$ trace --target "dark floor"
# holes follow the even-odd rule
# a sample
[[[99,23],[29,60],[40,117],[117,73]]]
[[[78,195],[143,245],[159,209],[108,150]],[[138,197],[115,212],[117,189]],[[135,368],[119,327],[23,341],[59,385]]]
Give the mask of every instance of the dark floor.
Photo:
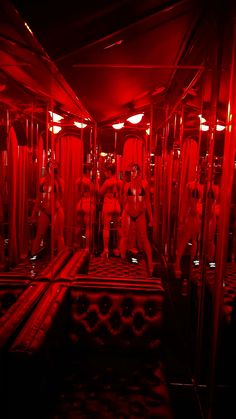
[[[211,345],[210,334],[211,336],[212,325],[206,316],[209,316],[209,311],[205,311],[203,342],[207,342],[207,348],[202,348],[202,357],[198,356],[197,351],[198,347],[196,338],[197,324],[197,294],[199,291],[196,284],[189,280],[189,261],[186,257],[186,265],[182,267],[183,274],[181,278],[176,279],[173,270],[171,266],[167,269],[166,274],[163,278],[163,284],[166,291],[166,295],[167,301],[165,315],[165,330],[164,349],[167,380],[169,384],[169,388],[176,419],[181,419],[185,417],[196,419],[230,419],[236,417],[235,413],[234,400],[236,393],[235,383],[230,370],[232,367],[232,360],[235,366],[236,356],[232,355],[232,351],[226,347],[226,352],[217,358],[219,363],[215,366],[218,372],[218,384],[212,388],[211,402],[209,402],[209,379],[210,375],[209,364]]]

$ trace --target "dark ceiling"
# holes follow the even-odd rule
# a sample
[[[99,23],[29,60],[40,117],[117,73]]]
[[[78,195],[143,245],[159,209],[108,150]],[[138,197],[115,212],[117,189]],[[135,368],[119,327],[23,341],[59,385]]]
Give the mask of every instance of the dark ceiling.
[[[9,56],[17,60],[23,57],[34,68],[30,71],[23,66],[18,68],[13,78],[20,80],[22,76],[19,72],[24,72],[23,84],[34,92],[44,96],[49,92],[51,97],[66,110],[80,113],[84,118],[88,113],[100,125],[105,125],[129,114],[133,111],[149,108],[151,104],[162,107],[166,105],[175,106],[179,99],[184,97],[186,91],[190,92],[191,102],[195,106],[199,106],[197,92],[199,79],[212,45],[216,13],[214,3],[209,0],[169,0],[122,0],[78,1],[68,0],[63,4],[54,0],[43,1],[14,0],[10,2],[33,33],[23,34],[32,45],[33,52],[22,47],[22,38],[12,45],[8,41],[16,37],[4,27],[6,20],[3,15],[1,20],[2,34],[1,41],[7,49]],[[56,76],[56,82],[51,88],[47,72],[51,70]],[[44,69],[37,61],[43,55]],[[4,68],[5,73],[13,75],[12,70]],[[53,63],[53,67],[46,61],[50,58]],[[14,23],[20,24],[14,16]],[[2,0],[4,4],[10,3]]]

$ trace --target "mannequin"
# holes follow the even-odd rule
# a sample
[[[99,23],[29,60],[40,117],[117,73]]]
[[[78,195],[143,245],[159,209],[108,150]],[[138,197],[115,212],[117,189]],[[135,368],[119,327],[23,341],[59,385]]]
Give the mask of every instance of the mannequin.
[[[113,254],[118,257],[120,253],[119,249],[120,235],[120,229],[119,225],[121,212],[121,199],[122,181],[116,178],[116,170],[114,165],[108,165],[105,170],[105,174],[106,178],[99,191],[99,195],[103,198],[102,219],[103,223],[103,250],[102,257],[108,257],[109,251],[110,227],[111,220],[112,221],[117,224],[117,239],[118,243],[116,249],[113,249]]]
[[[180,262],[187,244],[191,239],[192,243],[191,252],[193,257],[197,256],[196,255],[198,234],[199,235],[201,227],[202,207],[203,185],[199,183],[198,178],[196,180],[188,183],[187,186],[186,202],[182,204],[185,208],[182,218],[180,222],[178,234],[176,254],[176,260],[174,268],[176,277],[181,276]]]
[[[64,212],[62,206],[62,199],[64,191],[64,183],[59,174],[59,165],[57,161],[53,160],[49,160],[46,167],[46,174],[40,181],[39,190],[32,213],[30,218],[30,222],[37,220],[37,230],[35,239],[33,240],[31,253],[34,258],[41,249],[41,242],[44,238],[49,225],[53,224],[55,241],[55,245],[59,253],[64,247]],[[54,191],[51,190],[54,186]],[[53,219],[51,218],[53,213]]]
[[[152,250],[147,234],[147,224],[146,215],[148,216],[149,226],[152,226],[153,221],[151,207],[149,189],[147,181],[141,178],[140,169],[138,164],[135,163],[131,165],[131,180],[125,184],[124,189],[123,203],[124,207],[122,217],[122,228],[121,251],[121,257],[125,259],[127,251],[130,232],[135,229],[138,245],[145,253],[147,261],[148,273],[151,277],[153,272],[152,255]]]
[[[82,233],[84,228],[85,244],[85,248],[88,249],[89,247],[91,235],[91,217],[93,217],[95,209],[94,206],[93,199],[94,185],[90,178],[91,168],[89,164],[84,165],[83,174],[82,178],[77,179],[76,184],[76,188],[79,199],[76,208],[77,221],[76,232],[76,248],[81,241]]]
[[[208,218],[207,219],[209,223],[208,238],[208,262],[210,267],[215,267],[215,250],[216,246],[215,244],[216,236],[216,232],[219,219],[220,211],[220,205],[219,198],[220,200],[219,191],[219,186],[217,183],[213,183],[215,184],[209,185],[207,193],[207,201],[208,203],[207,210],[206,214]]]
[[[135,227],[133,224],[133,228],[129,230],[129,236],[127,242],[127,251],[134,255],[137,254],[138,254],[139,250],[138,249],[137,236]],[[129,169],[124,172],[124,177],[123,182],[121,196],[121,202],[123,210],[122,213],[122,221],[123,219],[124,205],[123,201],[124,195],[125,185],[131,181],[131,168],[127,168]]]

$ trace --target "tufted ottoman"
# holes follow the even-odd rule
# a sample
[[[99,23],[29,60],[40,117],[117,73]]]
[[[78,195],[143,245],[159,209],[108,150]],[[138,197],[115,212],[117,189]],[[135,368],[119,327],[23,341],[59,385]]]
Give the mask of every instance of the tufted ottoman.
[[[51,283],[47,291],[29,320],[10,348],[9,363],[12,367],[12,385],[9,390],[18,412],[21,410],[24,417],[77,418],[172,418],[168,389],[164,376],[164,369],[162,363],[162,337],[164,292],[160,281],[121,281],[114,279],[110,282],[90,280],[82,279],[72,283]],[[10,415],[14,416],[13,403],[9,403]],[[19,392],[20,382],[24,389],[23,393]]]

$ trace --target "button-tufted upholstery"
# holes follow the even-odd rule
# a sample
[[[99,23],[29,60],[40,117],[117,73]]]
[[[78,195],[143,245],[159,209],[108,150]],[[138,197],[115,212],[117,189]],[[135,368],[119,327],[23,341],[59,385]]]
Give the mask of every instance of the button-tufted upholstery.
[[[168,390],[164,377],[161,356],[164,293],[160,280],[152,281],[126,281],[113,279],[110,283],[105,280],[91,280],[87,277],[75,282],[57,282],[51,283],[36,309],[10,348],[9,356],[13,367],[12,373],[22,377],[22,370],[27,371],[27,364],[30,372],[24,382],[24,393],[27,386],[33,406],[41,406],[41,417],[46,414],[42,403],[38,401],[39,395],[50,395],[50,411],[49,418],[83,417],[88,419],[97,417],[115,419],[119,417],[159,418],[172,419]],[[17,386],[17,406],[24,401],[24,394],[19,395],[16,377],[12,382]],[[35,387],[32,395],[31,388],[33,382]],[[29,416],[33,415],[30,407]]]
[[[160,290],[160,288],[144,293],[142,291],[121,289],[113,290],[109,292],[105,289],[83,289],[78,285],[70,288],[70,296],[71,300],[70,309],[70,320],[69,337],[73,344],[86,345],[107,346],[121,349],[126,348],[139,350],[140,349],[157,349],[160,343],[162,328],[162,316],[163,294]]]

